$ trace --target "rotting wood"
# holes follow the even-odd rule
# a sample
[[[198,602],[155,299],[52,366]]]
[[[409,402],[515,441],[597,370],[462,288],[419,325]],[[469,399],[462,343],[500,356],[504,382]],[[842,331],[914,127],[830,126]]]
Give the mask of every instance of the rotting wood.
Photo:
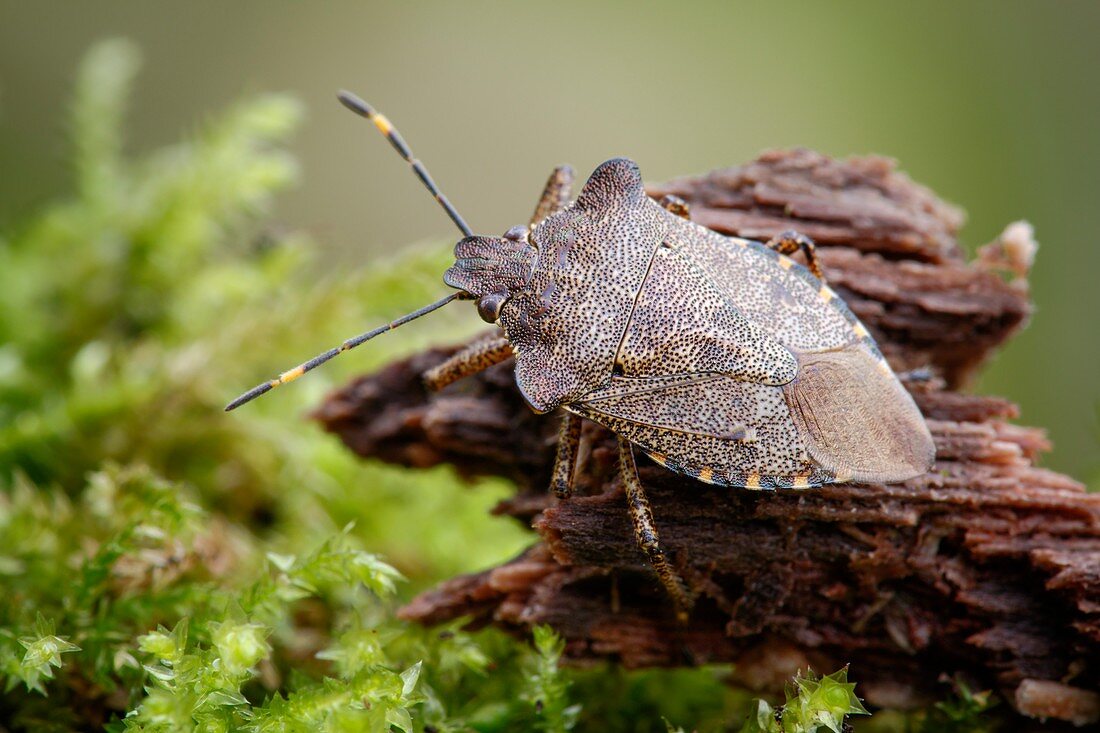
[[[962,215],[876,157],[837,162],[808,150],[768,153],[746,166],[650,187],[651,195],[675,194],[689,202],[694,220],[723,232],[762,239],[792,227],[818,238],[827,278],[872,331],[897,371],[917,370],[905,380],[933,430],[938,456],[935,471],[900,485],[834,485],[817,490],[759,493],[710,487],[640,460],[640,470],[664,539],[702,597],[689,625],[678,625],[633,540],[616,471],[612,434],[590,422],[584,425],[576,497],[558,504],[546,494],[558,421],[529,412],[516,391],[508,362],[436,394],[425,393],[418,376],[454,350],[428,350],[352,383],[321,405],[316,417],[358,454],[418,468],[449,462],[464,474],[508,476],[519,491],[496,510],[532,522],[542,540],[521,556],[495,569],[449,581],[410,602],[402,615],[429,624],[461,617],[522,633],[543,622],[559,630],[574,660],[614,659],[629,667],[734,662],[741,682],[767,689],[801,665],[830,670],[848,662],[870,702],[894,707],[919,704],[942,695],[941,677],[961,674],[979,686],[998,688],[1020,713],[1092,723],[1100,711],[1100,502],[1075,481],[1034,465],[1048,446],[1043,431],[1011,424],[1018,410],[1007,400],[952,391],[1025,322],[1031,309],[1019,262],[1031,259],[1030,240],[1017,225],[972,264],[965,262],[955,237]],[[1017,276],[1008,282],[997,269]]]

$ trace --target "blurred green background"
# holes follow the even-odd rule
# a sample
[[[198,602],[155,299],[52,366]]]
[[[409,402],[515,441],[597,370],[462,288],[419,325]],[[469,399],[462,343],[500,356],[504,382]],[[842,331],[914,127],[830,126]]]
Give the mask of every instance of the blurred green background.
[[[1094,2],[752,3],[427,3],[149,2],[25,3],[0,1],[0,229],[69,187],[62,115],[78,60],[95,40],[118,35],[135,40],[146,56],[129,119],[131,153],[174,141],[199,120],[249,91],[290,91],[305,102],[309,117],[291,147],[303,166],[300,185],[281,199],[275,214],[287,227],[310,232],[332,266],[371,258],[420,239],[454,237],[448,222],[375,132],[334,103],[333,92],[341,86],[357,91],[392,118],[476,231],[496,233],[524,220],[550,167],[568,161],[583,173],[615,154],[635,158],[650,181],[742,162],[766,148],[804,144],[838,156],[872,152],[893,156],[909,174],[970,213],[962,238],[970,249],[991,239],[1010,221],[1024,217],[1034,223],[1041,246],[1031,282],[1037,308],[1033,323],[993,362],[979,388],[1009,396],[1023,406],[1023,423],[1048,427],[1056,446],[1046,464],[1088,480],[1097,476],[1100,339],[1094,317],[1100,310],[1100,250],[1093,240],[1100,229],[1100,98],[1098,92],[1100,4]],[[226,397],[243,385],[226,384]]]

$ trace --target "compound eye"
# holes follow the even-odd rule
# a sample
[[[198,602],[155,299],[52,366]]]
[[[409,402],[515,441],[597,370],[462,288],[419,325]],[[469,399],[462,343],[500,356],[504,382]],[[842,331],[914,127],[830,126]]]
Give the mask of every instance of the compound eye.
[[[502,306],[508,300],[508,293],[490,293],[479,298],[476,305],[478,313],[482,320],[488,323],[494,323],[498,320]]]
[[[511,228],[503,235],[505,239],[516,241],[525,241],[528,233],[528,227],[520,225]]]

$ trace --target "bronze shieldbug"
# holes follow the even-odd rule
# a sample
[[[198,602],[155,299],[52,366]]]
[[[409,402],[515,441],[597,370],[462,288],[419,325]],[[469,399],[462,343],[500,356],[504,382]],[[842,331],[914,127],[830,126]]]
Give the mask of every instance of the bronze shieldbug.
[[[836,481],[895,482],[926,472],[934,460],[934,443],[919,411],[865,328],[823,279],[810,240],[790,232],[764,243],[722,235],[691,222],[685,203],[675,199],[658,202],[646,196],[638,167],[630,159],[611,159],[597,168],[574,201],[569,200],[573,172],[565,166],[552,173],[529,225],[510,228],[502,237],[474,236],[387,119],[350,93],[339,95],[346,107],[373,121],[466,235],[455,245],[455,260],[443,280],[458,292],[398,320],[357,337],[247,392],[226,408],[234,408],[373,337],[458,299],[474,299],[481,319],[499,326],[504,336],[472,344],[424,376],[436,389],[514,356],[516,385],[531,408],[539,413],[565,408],[552,487],[561,498],[569,495],[582,416],[605,426],[619,436],[620,469],[638,541],[683,616],[694,598],[664,552],[634,464],[634,445],[665,468],[714,484],[751,489],[809,488]],[[801,248],[808,267],[787,257]]]

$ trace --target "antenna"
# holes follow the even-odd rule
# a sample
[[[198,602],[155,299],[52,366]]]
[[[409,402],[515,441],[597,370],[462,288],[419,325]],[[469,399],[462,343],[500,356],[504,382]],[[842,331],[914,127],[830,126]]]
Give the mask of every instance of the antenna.
[[[473,236],[473,232],[445,195],[440,191],[423,164],[418,159],[414,158],[410,149],[400,134],[385,116],[378,112],[366,102],[350,92],[340,91],[337,96],[340,102],[351,111],[371,121],[386,138],[402,158],[406,161],[423,184],[466,237]]]
[[[326,351],[269,381],[260,384],[237,398],[226,406],[225,411],[231,411],[281,385],[292,381],[342,353],[358,346],[383,333],[397,328],[402,325],[432,312],[465,295],[463,292],[455,292],[442,299],[377,328],[345,341],[339,346]]]

